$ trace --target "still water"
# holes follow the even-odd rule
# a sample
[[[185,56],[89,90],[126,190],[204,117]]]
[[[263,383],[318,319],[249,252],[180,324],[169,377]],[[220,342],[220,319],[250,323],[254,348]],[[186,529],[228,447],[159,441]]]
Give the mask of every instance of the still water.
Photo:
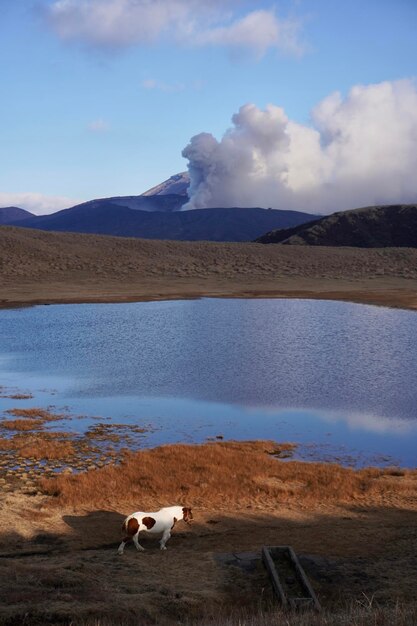
[[[299,442],[298,456],[309,459],[340,459],[342,463],[417,466],[417,313],[341,302],[298,300],[244,299],[205,299],[195,300],[118,304],[55,305],[0,311],[0,385],[34,393],[33,401],[0,400],[0,411],[17,406],[63,406],[82,419],[69,421],[65,428],[86,429],[94,416],[140,425],[153,425],[142,445],[179,441],[200,442],[220,434],[226,439],[269,439]]]

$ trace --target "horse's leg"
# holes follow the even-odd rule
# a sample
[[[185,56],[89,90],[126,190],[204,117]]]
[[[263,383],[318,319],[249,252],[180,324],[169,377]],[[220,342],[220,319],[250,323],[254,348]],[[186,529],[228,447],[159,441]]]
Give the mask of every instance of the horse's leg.
[[[137,550],[140,551],[144,551],[145,549],[139,542],[139,534],[140,530],[138,530],[136,534],[133,537],[133,541]]]
[[[166,529],[168,530],[165,530],[160,541],[160,548],[161,550],[165,550],[167,549],[165,544],[169,539],[171,536],[170,529]]]
[[[124,548],[126,544],[129,540],[129,537],[125,537],[122,541],[120,545],[119,544],[118,553],[120,555],[122,555],[124,551]]]

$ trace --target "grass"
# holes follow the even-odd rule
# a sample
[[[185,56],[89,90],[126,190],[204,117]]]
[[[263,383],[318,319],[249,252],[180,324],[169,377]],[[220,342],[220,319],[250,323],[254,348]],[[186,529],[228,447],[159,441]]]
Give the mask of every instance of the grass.
[[[401,482],[387,470],[372,468],[357,470],[342,467],[336,464],[308,463],[295,461],[279,462],[273,455],[278,455],[288,450],[288,444],[280,447],[272,442],[219,442],[200,445],[168,445],[126,454],[120,465],[114,465],[72,476],[61,475],[54,478],[41,480],[41,487],[46,494],[53,495],[59,504],[74,506],[85,504],[101,507],[110,503],[119,504],[121,500],[133,502],[141,502],[142,506],[168,505],[174,502],[189,503],[194,506],[224,510],[231,506],[244,508],[249,506],[276,507],[277,502],[294,502],[306,504],[331,502],[340,503],[367,501],[395,496],[400,489],[403,495],[414,495],[417,483],[417,471],[405,470]]]
[[[41,438],[42,439],[34,438],[32,442],[30,441],[26,442],[23,446],[19,448],[19,453],[21,457],[28,458],[52,460],[62,459],[66,459],[73,456],[75,452],[73,445],[71,441],[63,441],[55,439],[50,440]]]
[[[17,434],[9,438],[0,438],[0,450],[7,451],[15,451],[18,456],[25,458],[29,458],[50,460],[65,459],[74,455],[75,451],[73,444],[68,438],[68,434],[56,432],[52,433],[41,432],[34,434],[25,432],[25,428],[15,430],[22,430],[22,434]],[[35,420],[31,420],[31,425]]]
[[[308,612],[292,613],[281,609],[277,609],[252,615],[238,611],[228,618],[221,617],[203,618],[198,621],[198,626],[412,626],[417,624],[417,604],[403,605],[398,603],[393,606],[375,606],[371,599],[364,595],[363,599],[347,604],[345,607],[330,611],[324,611],[320,613]],[[188,622],[186,626],[197,626],[197,622]],[[100,622],[96,622],[96,626],[101,626]],[[103,622],[102,626],[106,626]]]
[[[15,450],[16,448],[15,442],[11,439],[2,437],[0,437],[0,450],[3,451],[8,451]]]
[[[24,419],[8,420],[4,420],[0,422],[0,427],[4,429],[9,430],[21,432],[32,431],[36,429],[41,428],[45,423],[43,419],[38,419],[34,418],[30,420]]]
[[[293,612],[274,607],[267,610],[252,611],[235,607],[224,607],[224,616],[219,608],[208,606],[206,612],[202,611],[198,619],[188,618],[185,614],[176,618],[160,616],[156,617],[140,607],[132,607],[128,610],[116,607],[106,617],[105,613],[110,609],[97,602],[95,613],[104,613],[103,617],[86,617],[89,613],[94,615],[94,610],[83,609],[81,604],[76,614],[64,610],[55,616],[50,612],[26,613],[26,622],[23,615],[16,614],[11,620],[0,618],[0,625],[7,626],[25,624],[36,626],[51,624],[57,624],[71,626],[166,626],[174,624],[185,626],[415,626],[417,622],[417,606],[415,602],[406,605],[397,603],[392,606],[374,606],[371,599],[365,596],[363,601],[350,602],[343,607],[318,613],[309,611]],[[52,572],[37,579],[36,587],[55,588],[58,596],[64,596],[75,591],[80,581],[67,574],[58,588]],[[22,595],[17,593],[17,599]],[[190,606],[191,613],[194,607]],[[81,592],[81,596],[86,594]]]
[[[17,419],[0,419],[0,428],[6,431],[13,431],[15,434],[9,438],[0,438],[0,450],[7,451],[14,451],[22,458],[44,459],[48,460],[67,459],[75,454],[75,449],[67,433],[50,433],[40,431],[45,423],[61,419],[63,416],[42,408],[13,408],[5,412]]]
[[[36,419],[41,419],[45,421],[53,421],[58,420],[63,418],[64,416],[59,414],[55,414],[47,409],[37,408],[27,408],[29,409],[14,408],[6,411],[6,413],[15,417],[21,418]]]

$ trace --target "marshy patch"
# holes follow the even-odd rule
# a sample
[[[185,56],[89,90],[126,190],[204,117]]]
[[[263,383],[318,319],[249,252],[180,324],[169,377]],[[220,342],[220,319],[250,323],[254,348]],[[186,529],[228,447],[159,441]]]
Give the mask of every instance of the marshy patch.
[[[33,431],[39,429],[43,427],[46,422],[42,419],[33,418],[29,420],[27,419],[3,420],[0,423],[0,428],[3,429],[13,431]]]
[[[92,426],[84,433],[53,430],[56,422],[70,420],[74,417],[68,413],[56,412],[52,406],[45,408],[14,408],[6,410],[0,420],[0,449],[3,453],[0,462],[0,474],[4,474],[8,480],[19,478],[23,474],[29,473],[30,481],[39,476],[46,477],[62,472],[69,474],[100,468],[110,463],[117,463],[129,449],[136,449],[143,443],[143,439],[152,427],[132,424],[102,423]]]
[[[151,426],[145,427],[130,424],[108,423],[105,424],[101,423],[89,427],[84,436],[90,440],[105,442],[122,443],[131,444],[138,440],[137,435],[144,435],[152,430]]]
[[[69,416],[65,414],[59,414],[55,413],[49,408],[13,408],[5,411],[6,414],[11,415],[18,418],[35,419],[40,419],[46,422],[56,421],[65,419],[69,419]]]

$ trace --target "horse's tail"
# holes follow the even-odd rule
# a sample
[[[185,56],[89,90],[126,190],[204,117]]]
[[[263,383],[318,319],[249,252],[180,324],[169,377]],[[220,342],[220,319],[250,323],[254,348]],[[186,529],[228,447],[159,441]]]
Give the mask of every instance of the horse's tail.
[[[140,527],[140,524],[136,518],[135,515],[131,515],[127,517],[123,523],[122,528],[122,532],[124,533],[126,537],[132,538],[138,531]]]

